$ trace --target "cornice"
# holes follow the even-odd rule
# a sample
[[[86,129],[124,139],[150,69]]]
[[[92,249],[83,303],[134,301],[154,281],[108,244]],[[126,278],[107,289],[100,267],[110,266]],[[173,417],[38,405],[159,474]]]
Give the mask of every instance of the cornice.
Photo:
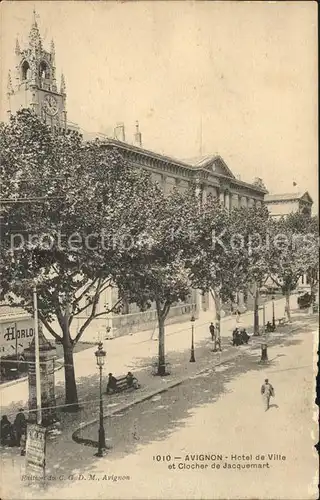
[[[114,139],[108,139],[100,142],[107,148],[115,147],[124,153],[127,159],[137,166],[142,166],[150,170],[155,170],[159,173],[170,175],[184,179],[193,180],[200,183],[205,182],[214,187],[222,187],[231,191],[234,185],[239,190],[249,190],[254,195],[264,195],[268,191],[259,187],[220,173],[214,172],[206,167],[202,167],[192,166],[182,161],[163,155]],[[209,175],[215,178],[209,180]]]

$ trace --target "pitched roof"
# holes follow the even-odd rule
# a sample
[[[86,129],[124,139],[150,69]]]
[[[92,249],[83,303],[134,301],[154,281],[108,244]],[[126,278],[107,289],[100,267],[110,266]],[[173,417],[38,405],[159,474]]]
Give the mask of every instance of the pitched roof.
[[[303,198],[308,199],[310,203],[314,203],[308,192],[296,192],[294,193],[273,194],[271,194],[265,195],[264,199],[266,203],[276,201],[292,201],[299,200]]]
[[[216,173],[224,175],[231,178],[235,179],[234,175],[223,159],[218,153],[213,155],[208,155],[191,158],[183,161],[189,165],[196,168],[208,168],[212,167],[217,168]]]

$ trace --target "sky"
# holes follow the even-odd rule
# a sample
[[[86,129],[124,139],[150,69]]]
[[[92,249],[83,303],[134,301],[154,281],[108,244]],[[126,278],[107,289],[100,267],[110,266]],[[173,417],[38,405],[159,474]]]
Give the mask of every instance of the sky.
[[[3,1],[0,6],[2,96],[1,119],[5,119],[6,104],[5,100],[8,70],[15,67],[14,49],[17,36],[22,47],[27,43],[34,7],[45,48],[49,49],[51,38],[55,41],[58,84],[62,70],[66,78],[68,119],[79,124],[85,131],[111,134],[117,122],[124,122],[127,142],[133,141],[135,121],[139,120],[144,148],[179,158],[189,158],[205,154],[220,154],[234,173],[249,183],[256,177],[262,177],[270,193],[309,191],[317,207],[318,144],[317,61],[317,2],[153,2],[56,1],[26,2]]]

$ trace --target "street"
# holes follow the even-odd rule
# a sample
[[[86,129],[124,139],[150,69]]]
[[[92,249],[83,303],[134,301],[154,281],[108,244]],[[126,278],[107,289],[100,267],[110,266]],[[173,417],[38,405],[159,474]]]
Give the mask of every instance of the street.
[[[298,499],[316,498],[317,472],[317,456],[313,447],[317,439],[316,413],[313,401],[316,325],[315,320],[310,327],[286,336],[276,345],[269,347],[269,365],[260,365],[260,350],[243,347],[241,356],[198,375],[167,391],[104,420],[109,449],[105,458],[94,458],[95,448],[74,443],[69,455],[67,442],[65,446],[65,456],[54,456],[54,446],[47,456],[47,489],[41,492],[21,482],[19,487],[15,485],[19,471],[23,474],[23,459],[18,457],[15,462],[15,477],[9,460],[5,463],[7,477],[12,477],[12,491],[20,498],[18,491],[22,488],[24,497],[43,498],[169,498],[287,498]],[[275,397],[268,412],[264,411],[260,391],[261,384],[267,376],[275,389]],[[97,423],[83,429],[83,437],[95,440],[97,435]]]

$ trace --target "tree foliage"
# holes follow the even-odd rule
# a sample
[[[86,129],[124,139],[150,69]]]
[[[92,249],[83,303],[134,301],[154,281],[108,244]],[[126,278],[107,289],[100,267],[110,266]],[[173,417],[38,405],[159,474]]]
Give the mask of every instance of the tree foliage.
[[[53,133],[30,110],[23,110],[0,128],[1,170],[1,194],[4,220],[1,250],[1,277],[0,292],[13,305],[19,305],[32,312],[32,287],[36,283],[40,319],[54,338],[63,343],[65,356],[66,386],[66,399],[68,403],[77,403],[77,398],[73,365],[73,348],[93,319],[115,310],[120,304],[107,304],[104,310],[98,312],[97,306],[101,295],[113,282],[118,275],[119,263],[123,263],[129,255],[125,242],[129,236],[135,240],[144,227],[145,220],[148,216],[148,202],[153,193],[154,188],[147,174],[131,167],[116,150],[106,150],[99,140],[85,143],[78,133]],[[70,329],[74,319],[86,310],[87,318],[73,337]]]
[[[193,191],[183,194],[175,190],[167,197],[163,191],[159,190],[157,197],[153,197],[153,206],[146,224],[146,233],[139,246],[132,249],[131,259],[122,264],[118,282],[119,289],[142,308],[148,307],[154,302],[156,306],[159,329],[159,345],[158,374],[162,376],[165,372],[165,333],[164,324],[170,309],[173,304],[180,301],[184,301],[189,297],[192,285],[187,264],[187,257],[190,258],[190,252],[193,247],[191,243],[192,238],[190,221],[197,207]]]
[[[295,290],[301,277],[306,274],[311,278],[311,286],[314,288],[318,282],[319,271],[318,232],[318,221],[316,217],[311,217],[307,215],[299,213],[293,213],[278,220],[270,220],[270,232],[272,243],[270,247],[269,258],[269,272],[274,282],[281,288],[282,292],[286,299],[286,310],[289,321],[291,319],[289,298],[291,293]]]

